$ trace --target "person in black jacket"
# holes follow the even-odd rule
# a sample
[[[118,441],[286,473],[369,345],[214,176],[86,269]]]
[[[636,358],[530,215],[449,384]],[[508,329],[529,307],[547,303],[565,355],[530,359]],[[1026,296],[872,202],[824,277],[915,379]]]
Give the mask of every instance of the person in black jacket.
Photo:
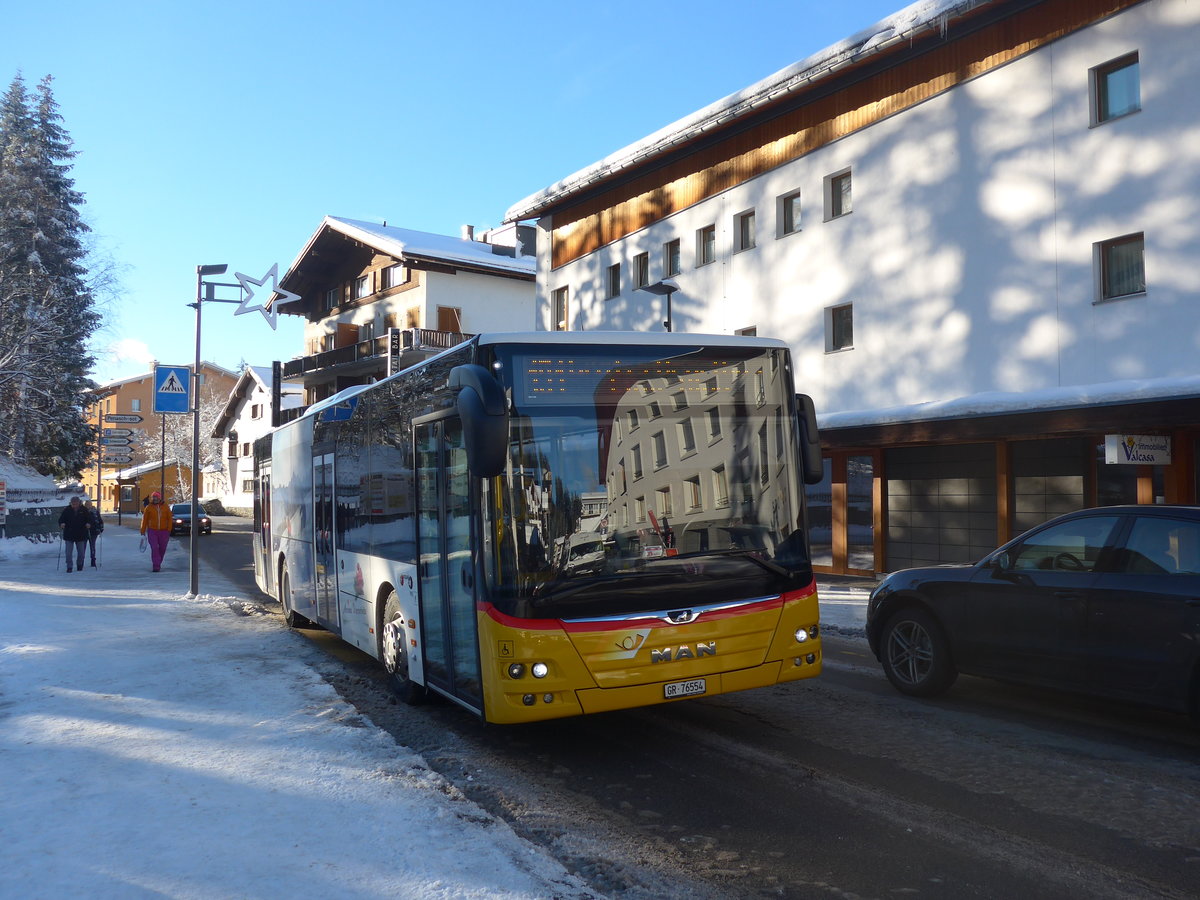
[[[75,566],[81,571],[84,564],[84,554],[91,528],[90,517],[78,496],[73,496],[69,504],[60,515],[59,522],[66,551],[67,572],[73,572],[72,550],[76,555]]]
[[[90,528],[88,536],[91,567],[97,567],[96,545],[97,539],[104,530],[104,523],[98,506],[94,506],[89,498],[84,503],[84,508],[88,512]]]

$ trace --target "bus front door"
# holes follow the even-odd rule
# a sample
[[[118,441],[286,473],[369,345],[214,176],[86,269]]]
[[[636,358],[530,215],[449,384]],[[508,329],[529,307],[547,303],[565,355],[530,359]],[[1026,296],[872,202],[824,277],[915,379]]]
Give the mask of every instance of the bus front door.
[[[414,426],[416,457],[420,598],[424,637],[424,669],[428,683],[477,711],[483,710],[477,638],[473,559],[471,551],[470,484],[461,420],[453,415]]]
[[[334,475],[333,454],[313,455],[313,514],[314,572],[317,617],[321,625],[336,633],[340,633],[334,547],[335,532]]]

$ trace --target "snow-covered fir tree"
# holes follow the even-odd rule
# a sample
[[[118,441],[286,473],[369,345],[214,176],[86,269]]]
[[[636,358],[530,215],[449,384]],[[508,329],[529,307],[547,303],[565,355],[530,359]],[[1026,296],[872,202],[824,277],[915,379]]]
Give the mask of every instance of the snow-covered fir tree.
[[[32,95],[18,73],[0,100],[0,453],[61,478],[77,476],[95,450],[95,433],[84,417],[84,392],[94,386],[87,376],[94,361],[86,350],[88,338],[101,322],[87,278],[83,239],[88,230],[79,213],[84,200],[69,174],[75,154],[53,95],[51,76],[44,77]]]

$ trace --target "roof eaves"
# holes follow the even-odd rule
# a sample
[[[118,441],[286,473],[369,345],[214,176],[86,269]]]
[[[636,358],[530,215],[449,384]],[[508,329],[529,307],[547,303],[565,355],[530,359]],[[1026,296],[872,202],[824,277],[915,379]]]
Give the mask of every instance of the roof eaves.
[[[506,223],[531,219],[591,186],[657,158],[677,146],[691,141],[785,95],[795,92],[926,31],[938,28],[944,31],[948,22],[984,6],[997,3],[1002,0],[921,0],[853,36],[784,69],[743,90],[730,95],[692,114],[529,196],[510,207],[502,220]]]

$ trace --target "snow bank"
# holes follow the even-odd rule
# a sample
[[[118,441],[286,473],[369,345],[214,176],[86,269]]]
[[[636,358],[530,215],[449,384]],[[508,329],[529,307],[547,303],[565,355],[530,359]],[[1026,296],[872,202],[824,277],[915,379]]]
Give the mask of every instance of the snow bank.
[[[204,569],[201,597],[187,596],[188,558],[177,541],[169,549],[162,574],[152,574],[135,530],[111,525],[101,539],[101,568],[66,574],[53,546],[14,541],[22,565],[0,567],[0,694],[2,701],[0,804],[0,897],[344,898],[582,898],[595,896],[557,863],[459,793],[417,756],[347,706],[311,666],[319,652],[272,616],[258,614],[221,579]]]

